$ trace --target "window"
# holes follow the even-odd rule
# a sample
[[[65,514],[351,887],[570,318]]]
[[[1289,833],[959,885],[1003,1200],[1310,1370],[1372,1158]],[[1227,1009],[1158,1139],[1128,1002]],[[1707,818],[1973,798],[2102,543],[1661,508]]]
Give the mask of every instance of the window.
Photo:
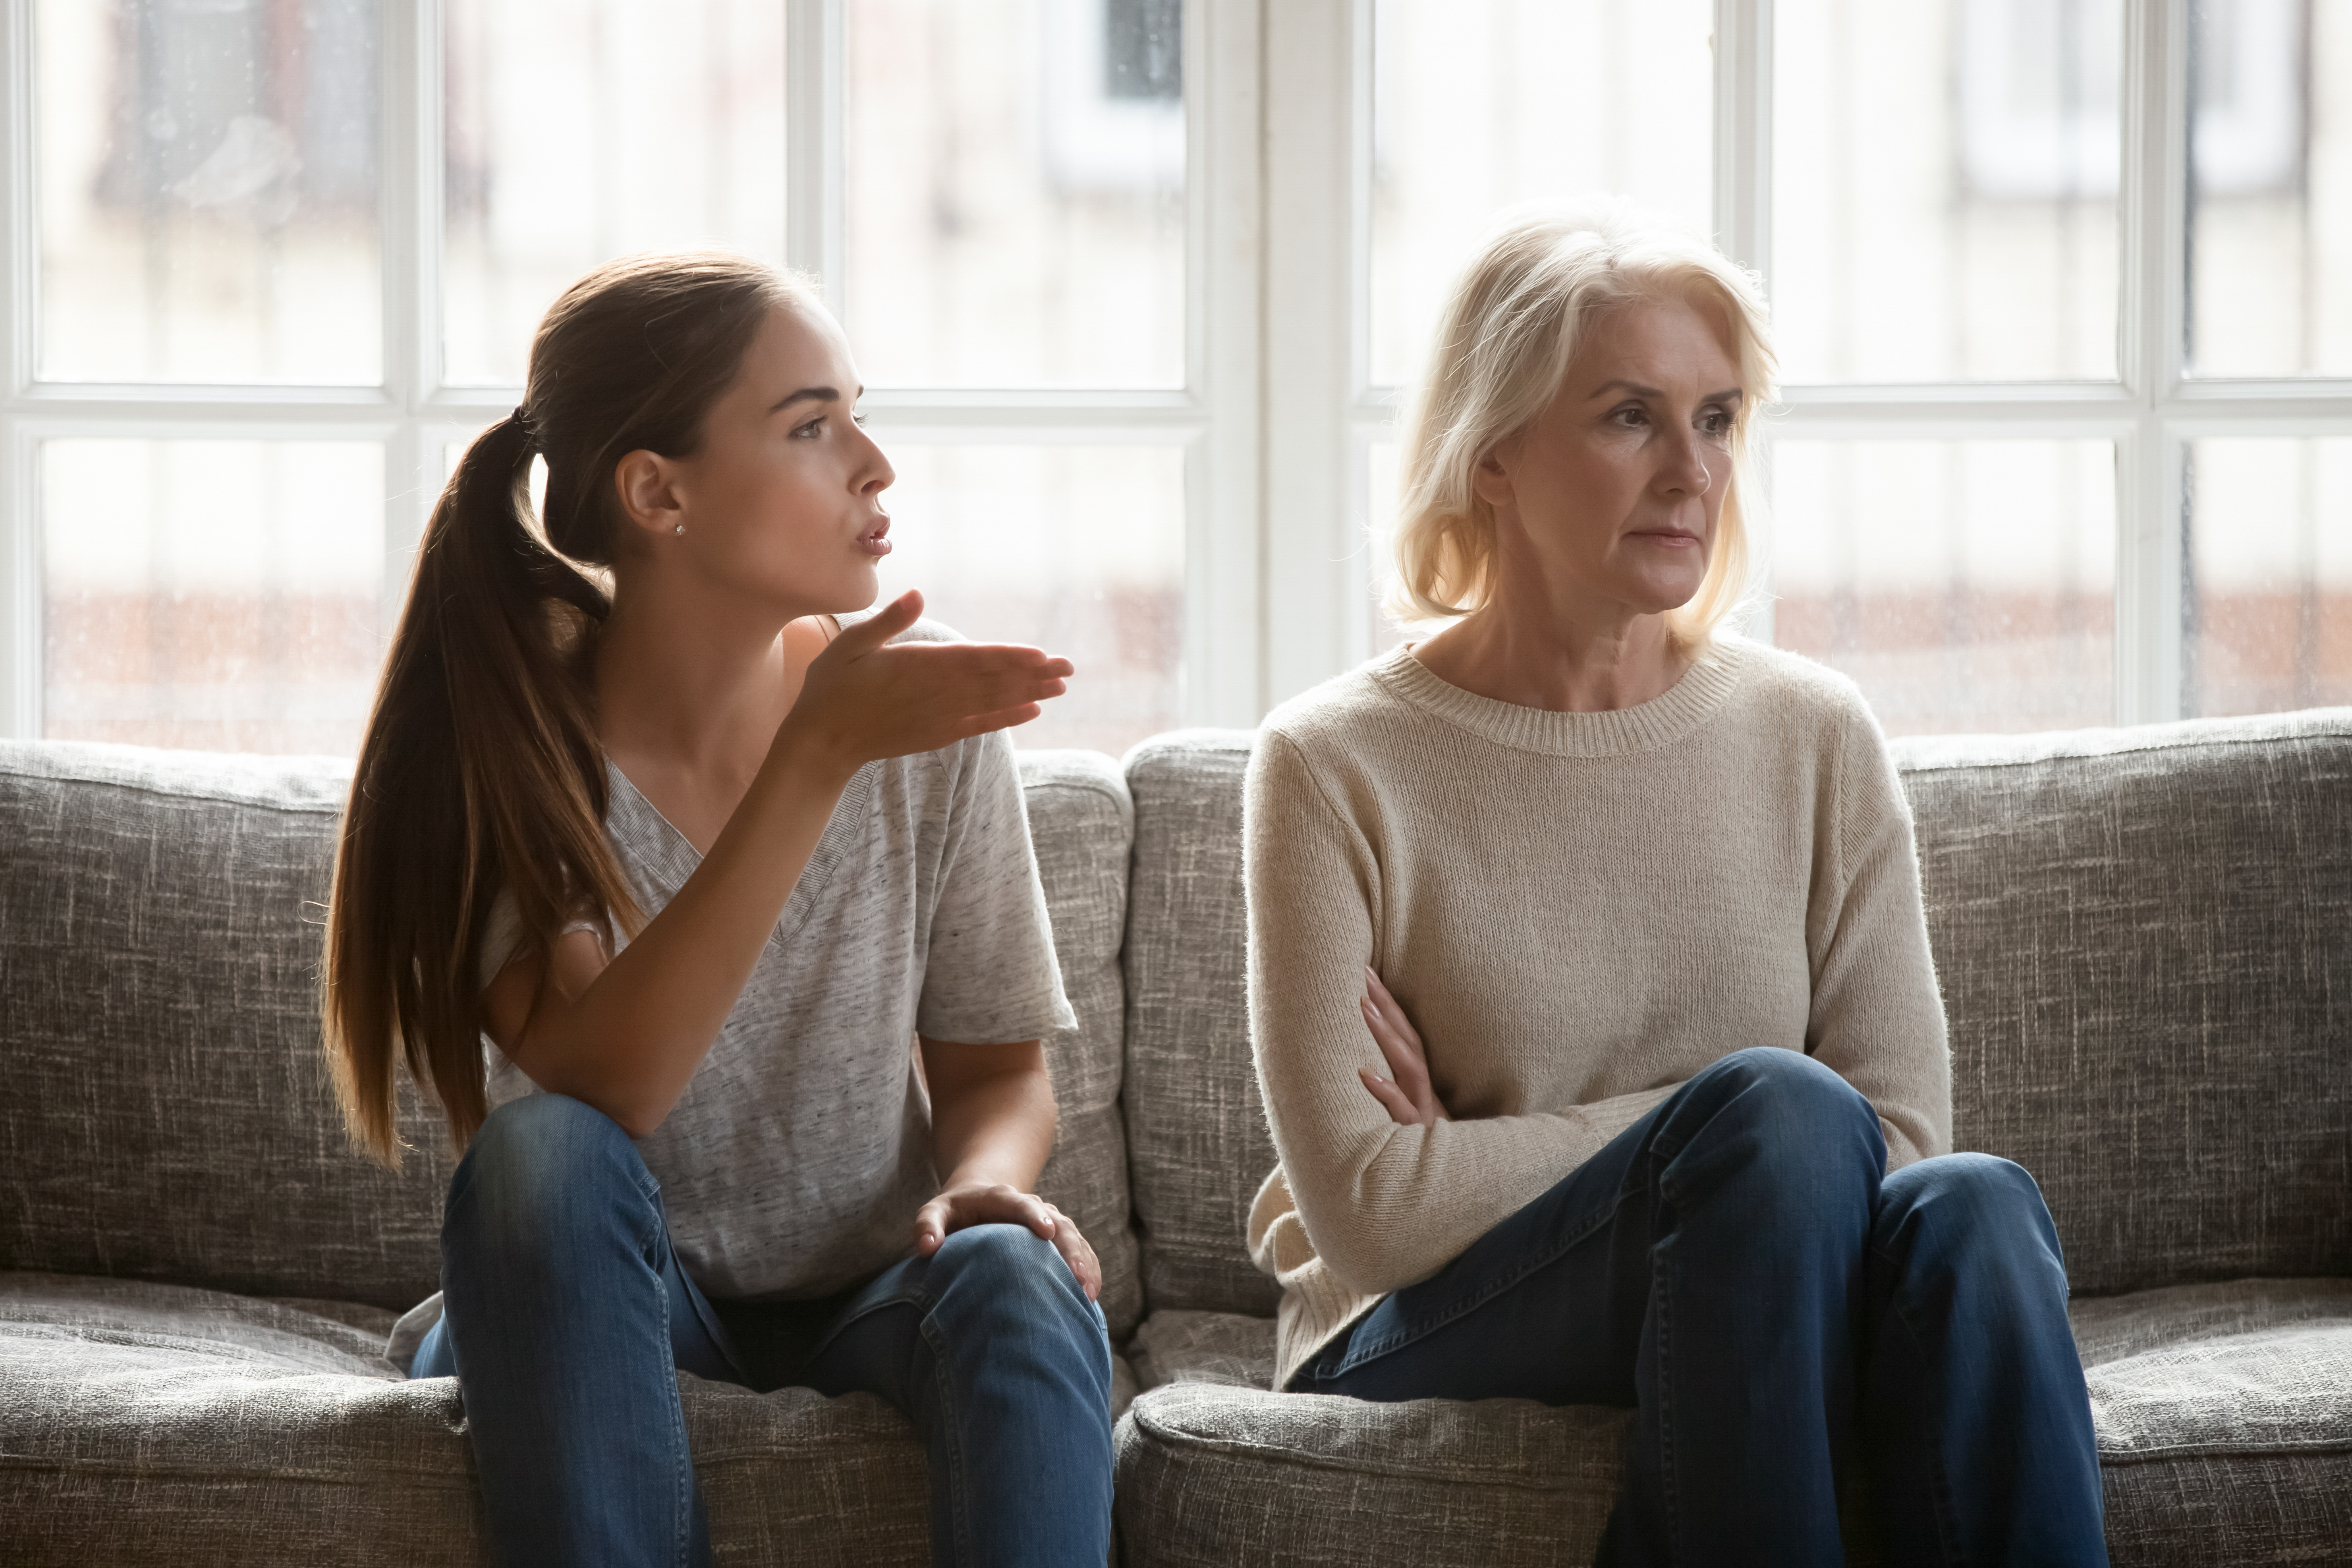
[[[0,731],[269,750],[349,751],[447,455],[514,403],[530,326],[562,284],[611,254],[719,243],[819,274],[861,357],[874,426],[898,468],[891,585],[920,584],[950,625],[1071,653],[1083,677],[1021,742],[1110,748],[1183,722],[1239,723],[1403,635],[1377,610],[1398,401],[1470,234],[1506,201],[1607,189],[1705,227],[1767,279],[1789,384],[1767,427],[1771,581],[1753,628],[1851,672],[1895,731],[2106,724],[2352,699],[2352,0],[283,0],[268,5],[16,0],[0,30],[0,198],[16,242],[0,254]]]
[[[1213,204],[1203,164],[1247,157],[1195,117],[1212,75],[1238,79],[1256,57],[1216,7],[1141,0],[291,0],[268,5],[26,0],[5,11],[9,232],[33,236],[6,272],[0,732],[268,751],[352,751],[422,527],[457,450],[517,401],[532,327],[562,286],[602,259],[635,249],[719,244],[816,274],[859,348],[873,422],[899,470],[889,586],[925,586],[935,615],[982,636],[1038,641],[1074,657],[1087,678],[1020,740],[1118,749],[1199,713],[1247,717],[1253,638],[1230,650],[1202,621],[1218,565],[1256,525],[1233,500],[1255,484],[1248,407],[1211,397],[1233,354],[1206,326],[1209,296],[1247,300],[1249,267],[1224,268],[1234,203]]]

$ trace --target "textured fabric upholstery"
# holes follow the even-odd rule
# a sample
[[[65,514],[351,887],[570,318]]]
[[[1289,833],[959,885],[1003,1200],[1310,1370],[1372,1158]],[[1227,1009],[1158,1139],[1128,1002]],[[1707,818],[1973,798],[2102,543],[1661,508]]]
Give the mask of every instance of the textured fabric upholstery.
[[[1134,813],[1123,775],[1112,759],[1093,751],[1042,751],[1018,752],[1032,834],[1049,910],[1063,983],[1079,1025],[1046,1042],[1059,1113],[1056,1146],[1039,1182],[1039,1194],[1071,1215],[1095,1248],[1103,1267],[1102,1305],[1114,1342],[1126,1339],[1140,1316],[1142,1298],[1136,1238],[1129,1224],[1129,1165],[1122,1111],[1124,992],[1120,958],[1124,940]]]
[[[2239,1276],[2352,1275],[2352,710],[2050,736],[1897,742],[1895,751],[1916,808],[1931,937],[1951,1021],[1957,1142],[2018,1160],[2040,1181],[2058,1226],[2076,1290],[2105,1293]]]
[[[1250,1051],[1245,990],[1245,910],[1242,880],[1241,786],[1253,731],[1192,730],[1150,740],[1129,752],[1125,765],[1135,805],[1135,859],[1126,949],[1128,1129],[1145,1290],[1150,1307],[1272,1313],[1279,1292],[1247,1259],[1242,1239],[1249,1202],[1274,1161]]]
[[[317,1037],[317,965],[336,824],[348,786],[349,764],[328,760],[230,757],[56,742],[0,742],[0,1268],[174,1280],[254,1294],[326,1297],[403,1309],[437,1288],[439,1203],[450,1165],[443,1124],[412,1092],[404,1091],[402,1131],[415,1149],[398,1177],[355,1155],[345,1137]]]
[[[1382,1563],[1388,1568],[1589,1563],[1618,1489],[1628,1412],[1549,1408],[1526,1401],[1423,1401],[1385,1406],[1336,1396],[1295,1395],[1186,1381],[1140,1396],[1117,1429],[1118,1514],[1127,1568],[1238,1568],[1242,1565]]]
[[[8,1562],[26,1564],[346,1563],[484,1564],[471,1456],[454,1379],[403,1381],[379,1352],[390,1313],[324,1315],[309,1303],[271,1303],[164,1285],[0,1273],[0,1467],[9,1500]],[[905,1421],[870,1395],[828,1400],[803,1389],[762,1395],[681,1375],[686,1414],[720,1563],[923,1564],[929,1563],[925,1458]]]

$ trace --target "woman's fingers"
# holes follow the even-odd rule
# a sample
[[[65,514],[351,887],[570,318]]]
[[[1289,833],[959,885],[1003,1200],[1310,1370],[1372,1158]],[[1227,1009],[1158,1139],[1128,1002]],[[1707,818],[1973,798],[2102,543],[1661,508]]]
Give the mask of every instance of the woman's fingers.
[[[1008,1185],[998,1184],[953,1189],[940,1194],[919,1209],[916,1225],[916,1248],[919,1255],[927,1257],[936,1252],[949,1234],[971,1226],[990,1223],[1020,1224],[1043,1238],[1053,1239],[1056,1229],[1055,1211],[1040,1199]]]
[[[1367,998],[1361,1005],[1367,1026],[1389,1068],[1391,1074],[1401,1083],[1409,1083],[1425,1076],[1425,1067],[1419,1053],[1398,1034],[1392,1026]]]
[[[1070,1268],[1090,1301],[1099,1300],[1101,1276],[1098,1259],[1075,1223],[1055,1207],[1045,1205],[1056,1224],[1051,1239]]]
[[[1397,1097],[1412,1108],[1412,1116],[1396,1118],[1405,1124],[1433,1124],[1448,1117],[1431,1079],[1423,1044],[1407,1015],[1373,970],[1366,966],[1366,993],[1360,1004],[1368,1028],[1390,1069]],[[1395,1117],[1395,1108],[1381,1089],[1372,1090]],[[1367,1075],[1368,1088],[1378,1075]]]
[[[1369,1069],[1360,1068],[1360,1078],[1367,1089],[1398,1125],[1407,1126],[1426,1124],[1416,1105],[1393,1082],[1381,1078]]]
[[[1408,1041],[1416,1052],[1422,1050],[1422,1042],[1408,1016],[1385,985],[1376,972],[1367,966],[1368,994],[1394,1028]]]

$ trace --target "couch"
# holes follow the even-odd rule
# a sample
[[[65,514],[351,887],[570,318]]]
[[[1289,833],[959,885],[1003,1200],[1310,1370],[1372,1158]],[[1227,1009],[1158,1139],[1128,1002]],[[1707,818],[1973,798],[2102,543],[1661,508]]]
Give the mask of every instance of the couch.
[[[436,1114],[406,1093],[404,1169],[386,1173],[349,1150],[319,1051],[313,1012],[320,916],[347,764],[43,742],[0,742],[0,1559],[20,1563],[484,1563],[465,1415],[451,1380],[405,1381],[383,1354],[393,1316],[436,1288],[439,1200],[452,1162]],[[2352,710],[2109,731],[1897,743],[1916,817],[1933,942],[1952,1024],[1958,1144],[2017,1158],[2041,1179],[2065,1247],[2105,1468],[2110,1543],[2117,1564],[2352,1563]],[[1242,1215],[1272,1156],[1248,1064],[1238,806],[1247,731],[1178,731],[1129,753],[1025,752],[1021,766],[1076,1027],[1048,1043],[1063,1130],[1040,1190],[1078,1219],[1100,1252],[1119,1368],[1117,1497],[1120,1555],[1129,1565],[1554,1563],[1588,1561],[1617,1486],[1625,1413],[1510,1402],[1381,1405],[1269,1393],[1275,1292],[1243,1253]],[[915,1564],[927,1561],[922,1452],[899,1417],[871,1397],[749,1392],[680,1376],[720,1563]],[[1853,1561],[1875,1559],[1868,1502],[1849,1507]]]

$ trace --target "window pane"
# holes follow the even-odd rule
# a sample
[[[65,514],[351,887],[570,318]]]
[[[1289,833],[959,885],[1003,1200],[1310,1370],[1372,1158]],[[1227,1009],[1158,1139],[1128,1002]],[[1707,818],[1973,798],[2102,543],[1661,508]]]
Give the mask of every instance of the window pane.
[[[2210,375],[2352,374],[2352,3],[2339,0],[2197,0],[2190,7],[2189,358],[2196,373]]]
[[[1377,0],[1374,8],[1374,107],[1370,284],[1370,380],[1383,385],[1411,381],[1466,248],[1498,207],[1529,198],[1615,193],[1708,233],[1712,179],[1712,0],[1651,0],[1640,5],[1611,5],[1593,0]]]
[[[446,277],[444,281],[446,376],[455,384],[520,384],[537,321],[563,288],[598,263],[630,252],[715,246],[737,249],[779,265],[784,260],[784,7],[772,0],[448,0],[446,17]]]
[[[273,5],[190,5],[182,0],[40,0],[34,16],[41,375],[49,380],[374,384],[382,373],[381,267],[378,226],[378,6],[375,0],[284,0]]]
[[[847,7],[847,202],[845,310],[862,370],[872,385],[1179,387],[1184,381],[1186,151],[1179,0],[849,0]]]
[[[2238,438],[2200,440],[2191,446],[2189,575],[2184,593],[2184,713],[2214,716],[2352,703],[2352,439]]]
[[[44,444],[45,731],[49,737],[214,750],[354,754],[372,699],[382,650],[379,619],[384,548],[382,448],[372,443],[58,439]]]
[[[887,495],[895,549],[883,564],[884,598],[915,586],[924,590],[929,613],[973,640],[1026,642],[1070,658],[1077,669],[1067,694],[1046,704],[1043,717],[1013,733],[1024,746],[1084,746],[1118,754],[1137,741],[1182,723],[1183,452],[1172,447],[929,445],[882,437],[898,479]]]
[[[1773,641],[1852,675],[1890,733],[2008,731],[2108,724],[2113,717],[2114,449],[2108,441],[1780,441],[1774,443]]]
[[[1774,9],[1773,298],[1785,378],[1795,383],[2113,377],[2117,320],[2117,188],[2121,159],[2122,0],[1921,0],[1895,5],[1864,0],[1780,0]]]

